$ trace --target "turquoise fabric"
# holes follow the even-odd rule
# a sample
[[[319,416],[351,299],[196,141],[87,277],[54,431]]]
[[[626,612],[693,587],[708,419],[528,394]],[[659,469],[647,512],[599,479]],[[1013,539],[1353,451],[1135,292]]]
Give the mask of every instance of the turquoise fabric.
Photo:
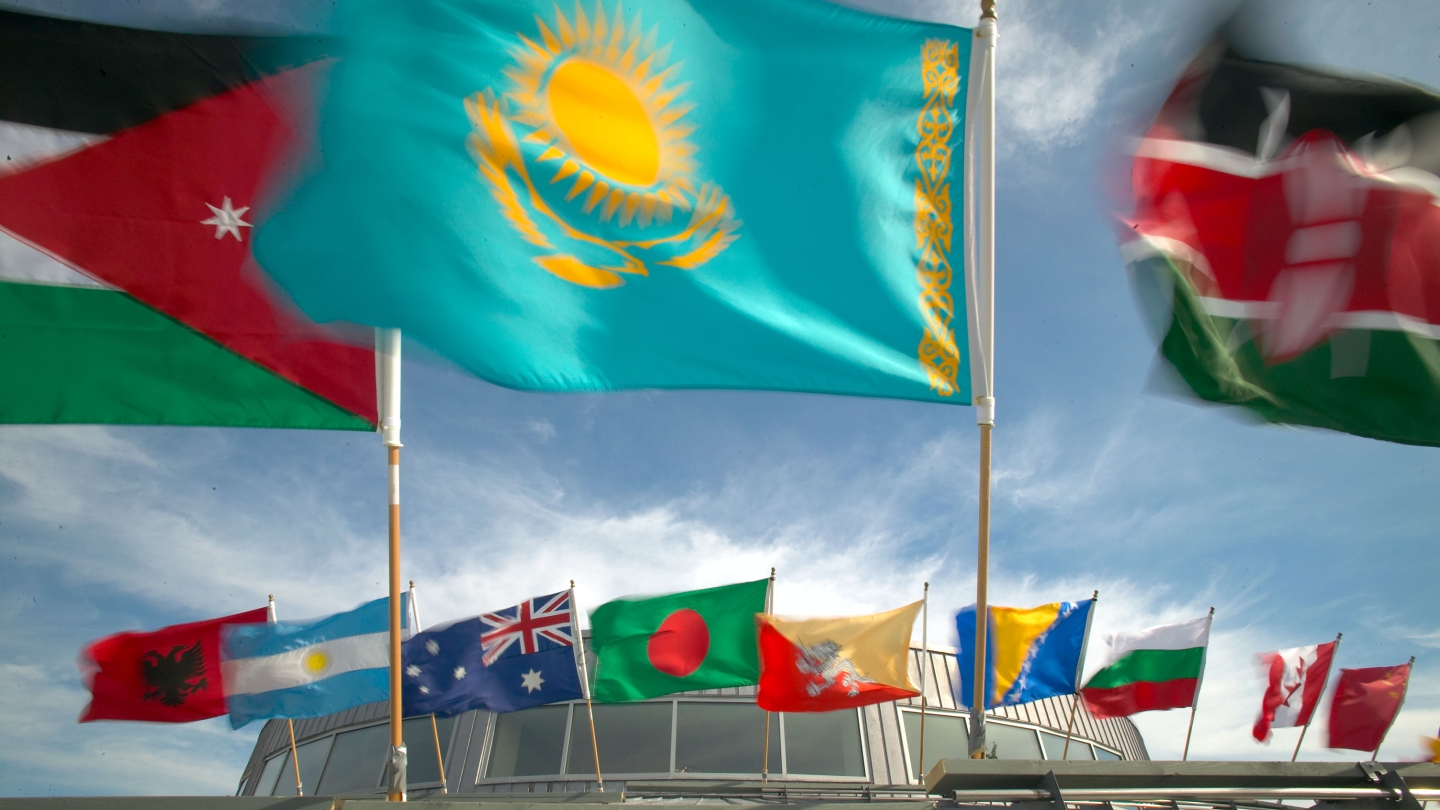
[[[355,4],[343,26],[350,42],[321,107],[320,150],[313,172],[260,228],[255,248],[261,263],[313,318],[400,328],[491,382],[526,390],[582,391],[646,388],[743,388],[837,393],[971,404],[961,228],[964,115],[971,36],[967,29],[882,18],[815,0],[627,0],[624,5],[520,0],[379,0]]]

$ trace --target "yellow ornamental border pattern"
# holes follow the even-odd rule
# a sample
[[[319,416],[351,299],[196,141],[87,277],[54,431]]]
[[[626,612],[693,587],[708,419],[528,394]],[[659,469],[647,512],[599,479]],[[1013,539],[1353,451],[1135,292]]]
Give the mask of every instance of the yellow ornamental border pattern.
[[[917,121],[918,139],[915,156],[920,175],[915,182],[915,227],[918,251],[917,274],[920,285],[919,307],[926,327],[918,348],[919,359],[927,374],[931,388],[942,398],[956,394],[959,356],[953,329],[954,303],[950,290],[953,274],[949,256],[952,244],[953,228],[949,178],[952,152],[951,141],[955,127],[954,112],[959,83],[958,45],[950,40],[930,39],[922,47],[922,78],[925,102]]]

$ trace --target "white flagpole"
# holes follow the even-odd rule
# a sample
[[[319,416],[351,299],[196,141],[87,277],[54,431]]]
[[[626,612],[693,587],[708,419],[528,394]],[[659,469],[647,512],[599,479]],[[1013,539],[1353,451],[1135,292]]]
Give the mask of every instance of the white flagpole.
[[[765,711],[765,718],[762,772],[762,783],[768,783],[768,770],[770,747],[771,712]],[[773,613],[773,592],[775,583],[776,569],[772,566],[766,592],[764,609],[767,615]]]
[[[994,95],[995,51],[998,34],[995,0],[981,0],[982,17],[975,31],[977,48],[973,48],[971,82],[978,67],[980,87],[977,106],[967,103],[965,177],[966,260],[969,291],[973,296],[971,324],[973,332],[972,385],[980,436],[975,663],[969,745],[971,758],[985,758],[985,675],[987,667],[988,583],[988,560],[990,531],[991,433],[994,424],[995,400],[993,395],[994,281],[995,102]],[[974,202],[972,169],[976,144],[970,135],[979,129],[979,200]],[[975,126],[973,113],[978,112],[979,126]]]
[[[588,670],[583,641],[583,633],[579,625],[579,608],[574,592],[575,587],[574,580],[570,580],[570,600],[572,615],[572,628],[574,632],[576,650],[581,672],[582,693],[586,701],[597,780],[598,792],[604,793],[603,775],[601,769],[594,721],[593,706],[589,681]]]
[[[924,591],[922,611],[922,653],[920,671],[921,710],[919,744],[917,775],[919,783],[923,785],[925,773],[924,769],[925,733],[927,708],[929,656],[928,637],[928,598],[929,584],[927,580],[924,584]]]
[[[377,359],[379,367],[380,429],[387,452],[389,469],[389,522],[388,545],[389,590],[390,694],[390,719],[391,743],[387,768],[387,801],[406,801],[406,748],[404,744],[401,669],[402,625],[400,555],[400,503],[399,476],[400,470],[401,334],[399,329],[377,329]]]
[[[416,593],[414,580],[409,580],[408,601],[411,625],[409,629],[409,635],[412,636],[419,632],[421,627],[418,612],[418,606],[415,599]]]
[[[1190,745],[1201,686],[1203,683],[1205,660],[1208,654],[1208,647],[1210,639],[1210,631],[1213,626],[1214,607],[1210,607],[1207,625],[1206,642],[1202,656],[1202,665],[1200,675],[1197,680],[1196,689],[1192,703],[1192,711],[1187,730],[1187,734],[1182,755],[1182,761],[1188,760],[1188,750]]]

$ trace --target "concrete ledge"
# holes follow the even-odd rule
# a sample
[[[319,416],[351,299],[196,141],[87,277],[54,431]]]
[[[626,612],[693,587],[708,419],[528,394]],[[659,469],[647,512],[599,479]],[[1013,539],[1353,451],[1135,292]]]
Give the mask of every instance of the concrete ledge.
[[[1067,789],[1138,789],[1231,788],[1269,789],[1286,788],[1359,788],[1375,786],[1357,762],[1144,761],[1060,761],[947,759],[937,762],[924,780],[929,794],[949,797],[956,791],[1038,789],[1045,774],[1052,771],[1062,792]],[[1382,763],[1386,769],[1399,773],[1410,788],[1440,788],[1440,763],[1400,763]]]

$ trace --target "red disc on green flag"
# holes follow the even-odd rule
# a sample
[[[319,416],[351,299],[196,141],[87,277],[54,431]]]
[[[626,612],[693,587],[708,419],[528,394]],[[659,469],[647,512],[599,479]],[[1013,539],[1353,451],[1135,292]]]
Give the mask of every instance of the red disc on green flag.
[[[683,608],[670,614],[650,637],[647,647],[648,660],[657,670],[675,677],[686,677],[699,668],[708,653],[710,642],[709,630],[703,617],[693,609]]]
[[[769,579],[654,597],[620,599],[600,605],[591,615],[592,647],[597,659],[593,696],[600,702],[637,701],[683,691],[755,685],[759,678],[759,662],[754,615],[763,612]]]

